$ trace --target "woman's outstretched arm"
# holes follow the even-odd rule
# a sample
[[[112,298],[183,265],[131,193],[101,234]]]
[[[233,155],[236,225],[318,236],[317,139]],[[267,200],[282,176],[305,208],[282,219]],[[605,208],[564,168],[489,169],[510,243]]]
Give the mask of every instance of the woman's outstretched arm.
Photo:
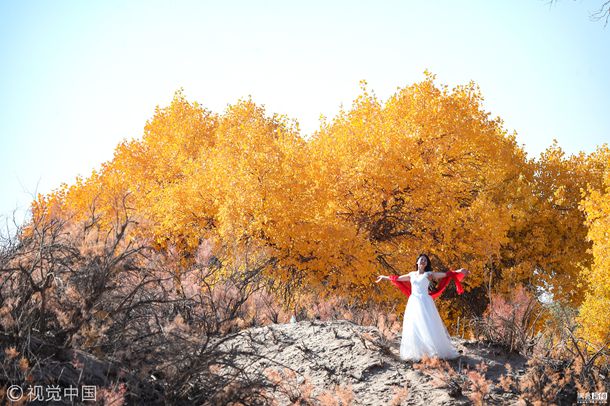
[[[432,272],[430,277],[437,281],[446,277],[447,273],[445,272]],[[469,272],[467,269],[462,268],[457,270],[454,272],[461,273],[463,273],[465,277],[466,276],[470,273]]]
[[[406,275],[402,275],[397,278],[397,281],[402,281],[402,282],[411,280],[408,274]],[[390,276],[380,275],[375,282],[378,283],[383,280],[385,279],[387,280],[391,279],[388,277]]]

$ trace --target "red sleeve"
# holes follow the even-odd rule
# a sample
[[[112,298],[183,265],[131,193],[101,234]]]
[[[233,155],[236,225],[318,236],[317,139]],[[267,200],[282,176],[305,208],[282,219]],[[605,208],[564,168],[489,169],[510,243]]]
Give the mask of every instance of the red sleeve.
[[[411,293],[411,285],[409,281],[399,281],[397,280],[399,276],[400,275],[390,275],[389,278],[392,283],[402,291],[405,296],[409,297]]]
[[[451,280],[453,280],[456,286],[456,290],[458,294],[463,294],[464,290],[461,284],[461,282],[465,276],[463,273],[450,270],[446,274],[446,276],[440,280],[436,290],[430,294],[434,299],[438,298],[446,288]]]

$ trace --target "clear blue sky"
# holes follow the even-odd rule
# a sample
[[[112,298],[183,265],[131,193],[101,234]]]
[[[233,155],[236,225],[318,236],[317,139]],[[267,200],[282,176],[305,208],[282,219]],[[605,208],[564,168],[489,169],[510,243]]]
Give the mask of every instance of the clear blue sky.
[[[530,157],[536,156],[556,139],[568,153],[589,152],[610,139],[610,28],[588,18],[603,0],[574,1],[562,0],[550,7],[547,0],[443,1],[155,1],[0,1],[0,216],[7,216],[16,208],[20,221],[34,192],[47,193],[64,182],[72,183],[78,174],[86,176],[112,157],[114,146],[123,139],[140,138],[145,122],[152,117],[155,105],[166,106],[178,88],[183,87],[187,98],[217,112],[248,94],[271,113],[282,113],[299,121],[304,137],[317,129],[319,116],[333,117],[342,103],[348,107],[359,92],[359,80],[365,79],[382,101],[400,88],[422,79],[425,68],[438,75],[439,82],[453,86],[475,80],[486,98],[486,109],[504,119],[506,129],[515,131]]]

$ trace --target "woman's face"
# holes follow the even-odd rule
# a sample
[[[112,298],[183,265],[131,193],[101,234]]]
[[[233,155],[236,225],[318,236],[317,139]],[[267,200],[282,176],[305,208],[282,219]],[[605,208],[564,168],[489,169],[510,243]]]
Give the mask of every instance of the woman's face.
[[[427,259],[423,256],[422,256],[418,258],[417,263],[419,269],[423,269],[426,267],[427,263]]]

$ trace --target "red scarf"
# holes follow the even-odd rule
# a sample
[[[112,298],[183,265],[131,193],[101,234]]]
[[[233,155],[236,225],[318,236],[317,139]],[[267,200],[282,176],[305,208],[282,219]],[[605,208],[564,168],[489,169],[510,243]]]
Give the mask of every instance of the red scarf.
[[[430,296],[434,299],[438,298],[446,288],[451,280],[453,280],[456,286],[457,294],[463,294],[464,290],[460,282],[465,276],[463,273],[450,270],[446,272],[446,276],[440,280],[435,291],[429,292]],[[396,286],[408,297],[411,295],[411,285],[410,281],[397,281],[399,275],[390,275],[389,277],[391,282]]]

